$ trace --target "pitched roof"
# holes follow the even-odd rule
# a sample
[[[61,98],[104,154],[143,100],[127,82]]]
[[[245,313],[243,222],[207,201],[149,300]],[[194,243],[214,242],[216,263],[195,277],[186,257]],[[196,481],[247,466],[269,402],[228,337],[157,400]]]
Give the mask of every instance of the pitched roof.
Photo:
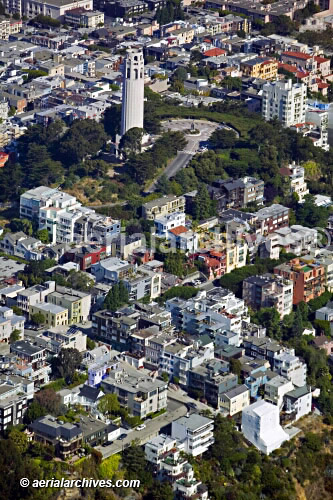
[[[182,225],[175,228],[169,230],[169,232],[170,232],[176,236],[177,236],[188,231],[188,230],[184,225],[183,227]]]
[[[302,52],[292,51],[287,51],[282,53],[282,57],[283,55],[299,59],[306,60],[310,59],[312,57],[308,54],[306,54]]]
[[[206,57],[212,57],[221,55],[225,55],[227,52],[228,51],[218,48],[215,48],[208,50],[202,54]]]
[[[93,387],[86,384],[81,388],[79,395],[84,397],[88,399],[93,401],[97,401],[99,393],[101,392],[99,388]]]

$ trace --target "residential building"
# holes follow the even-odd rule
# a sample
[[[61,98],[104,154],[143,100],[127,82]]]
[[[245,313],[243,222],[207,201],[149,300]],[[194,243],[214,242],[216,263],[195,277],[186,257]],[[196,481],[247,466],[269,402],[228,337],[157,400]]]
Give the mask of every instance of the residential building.
[[[262,114],[265,120],[269,121],[275,118],[282,122],[283,126],[289,127],[292,125],[305,122],[305,117],[307,98],[307,86],[303,83],[297,83],[293,84],[292,80],[284,81],[278,81],[266,83],[263,87],[262,110]]]
[[[266,250],[270,248],[269,243],[271,243],[279,252],[283,249],[288,253],[292,253],[298,256],[304,255],[305,253],[310,252],[313,248],[317,246],[319,236],[317,230],[315,229],[299,225],[293,225],[289,227],[281,227],[270,234],[263,240],[262,245],[265,245]]]
[[[247,278],[243,281],[243,298],[246,304],[255,309],[259,309],[263,307],[274,307],[279,313],[281,318],[291,313],[293,304],[293,282],[282,278],[267,274],[260,276],[254,276]]]
[[[289,392],[284,395],[284,409],[287,414],[291,415],[292,421],[296,421],[300,418],[308,414],[312,411],[312,391],[310,386],[304,385],[303,387],[299,387]]]
[[[331,355],[333,354],[333,340],[325,335],[320,335],[319,337],[315,337],[312,341],[311,339],[311,344],[312,344],[319,349],[324,349],[329,357]]]
[[[266,401],[277,406],[281,412],[284,402],[283,398],[286,393],[294,389],[293,383],[289,380],[279,375],[266,382],[265,387],[265,393],[264,397]]]
[[[52,355],[58,354],[61,349],[70,348],[76,349],[80,352],[85,352],[87,348],[86,343],[87,339],[87,335],[82,332],[82,331],[75,327],[66,328],[62,327],[57,327],[51,328],[37,335],[35,339],[35,343],[39,346],[45,348]]]
[[[103,391],[96,387],[93,387],[87,384],[77,386],[71,389],[63,389],[57,392],[61,399],[61,403],[69,407],[73,405],[78,404],[85,408],[86,411],[90,411],[98,406],[99,401],[104,395]]]
[[[264,57],[255,57],[257,58],[250,59],[246,61],[242,61],[240,65],[240,69],[243,73],[243,76],[259,78],[266,80],[272,80],[276,78],[278,70],[278,61],[275,59],[271,59]]]
[[[246,385],[239,385],[223,394],[221,398],[220,408],[222,412],[226,412],[230,416],[236,415],[237,413],[241,412],[244,408],[250,404],[250,391]]]
[[[294,162],[287,167],[282,167],[280,170],[280,174],[287,178],[289,182],[290,188],[290,192],[291,196],[294,192],[297,195],[299,204],[305,202],[305,196],[309,194],[309,189],[307,188],[307,184],[305,180],[304,172],[304,168],[298,165]]]
[[[63,307],[68,310],[68,324],[83,323],[81,322],[87,321],[90,313],[91,303],[91,294],[57,285],[55,291],[47,295],[47,302],[54,305]]]
[[[148,10],[148,5],[146,2],[139,0],[115,0],[117,1],[107,4],[107,14],[113,17],[118,18],[130,17],[141,14],[146,10]]]
[[[99,26],[104,24],[104,12],[86,10],[85,8],[75,8],[71,10],[65,12],[65,22],[76,27],[95,28]]]
[[[156,231],[156,236],[163,238],[168,238],[168,232],[174,228],[180,227],[184,227],[185,223],[185,212],[176,212],[161,216],[155,216],[154,223]]]
[[[262,208],[256,212],[257,220],[256,224],[258,233],[264,236],[273,232],[282,227],[287,227],[289,224],[289,208],[283,206],[279,204],[274,204],[270,206]]]
[[[250,203],[262,204],[264,196],[264,182],[261,180],[254,177],[247,176],[247,177],[236,179],[230,179],[214,181],[210,190],[211,196],[218,201],[219,209],[232,208],[236,209],[245,207]]]
[[[184,226],[180,226],[169,230],[167,235],[167,239],[169,240],[171,249],[172,247],[182,252],[194,254],[197,250],[199,245],[199,238],[198,234],[194,231],[190,230]]]
[[[7,387],[1,385],[0,408],[0,432],[2,435],[4,431],[10,427],[16,426],[23,423],[23,417],[26,411],[28,406],[27,397],[24,395],[14,394],[10,394],[11,390],[10,386],[7,394]]]
[[[123,279],[123,282],[128,291],[129,301],[135,301],[148,297],[152,299],[160,296],[161,290],[161,274],[148,270],[142,266],[137,269],[135,273],[129,275]]]
[[[281,428],[279,421],[279,411],[278,407],[263,400],[259,400],[244,409],[242,413],[242,432],[245,438],[253,444],[258,449],[265,454],[268,455],[281,446],[283,442],[289,439],[288,434]]]
[[[36,346],[35,346],[28,342],[23,340],[14,342],[10,344],[10,352],[16,356],[17,360],[16,364],[14,366],[14,373],[25,377],[32,381],[34,381],[40,385],[48,383],[51,371],[51,367],[46,363],[46,349]]]
[[[263,338],[249,337],[251,338],[244,339],[243,342],[245,350],[245,354],[250,357],[269,361],[271,368],[273,368],[274,364],[274,360],[275,356],[283,352],[284,352],[285,348],[280,344],[273,340],[267,337]]]
[[[288,349],[281,353],[274,356],[274,363],[273,370],[292,382],[294,386],[298,387],[302,387],[306,384],[306,380],[307,366],[298,356],[295,356],[295,349]]]
[[[24,313],[28,314],[30,307],[46,301],[47,296],[51,293],[55,291],[55,281],[47,281],[43,284],[33,286],[21,291],[17,295],[17,305]]]
[[[8,40],[10,35],[16,34],[19,33],[22,28],[22,20],[20,19],[16,20],[12,18],[6,19],[8,18],[0,18],[0,39],[3,40]]]
[[[209,449],[209,448],[214,442],[213,432],[214,428],[214,422],[213,420],[194,413],[188,416],[182,417],[172,422],[171,435],[174,438],[180,441],[180,443],[184,445],[184,452],[194,456],[201,455]]]
[[[152,464],[158,469],[162,461],[171,451],[177,447],[177,439],[171,437],[164,434],[160,434],[149,441],[145,444],[145,452],[146,460]]]
[[[299,258],[296,258],[287,263],[277,266],[274,270],[274,274],[281,276],[286,279],[293,281],[294,285],[293,292],[293,304],[296,305],[300,302],[307,302],[323,294],[325,290],[325,270],[324,266],[315,260],[305,261]]]
[[[291,51],[286,51],[281,53],[281,62],[289,64],[294,65],[305,70],[313,73],[317,71],[317,61],[314,55],[307,54],[303,52]]]
[[[84,246],[74,248],[69,250],[65,253],[64,258],[67,261],[74,262],[79,264],[80,270],[85,271],[91,268],[92,265],[106,258],[106,251],[107,249],[105,245],[82,245]]]
[[[42,245],[41,241],[35,238],[29,237],[22,232],[18,232],[16,233],[9,233],[5,234],[3,238],[0,242],[0,248],[8,254],[26,259],[27,260],[41,260],[42,256],[40,249]]]
[[[49,0],[45,1],[39,0],[23,0],[24,11],[19,14],[24,15],[30,19],[35,17],[40,14],[46,16],[63,21],[64,21],[66,12],[73,9],[78,8],[83,8],[89,10],[93,10],[93,0],[62,0],[60,3],[59,0]],[[6,0],[9,1],[14,1],[12,0]]]
[[[97,282],[103,282],[112,285],[118,283],[123,280],[134,272],[134,266],[127,261],[126,260],[122,260],[116,257],[110,257],[91,265],[91,274],[95,277]]]
[[[168,195],[161,198],[156,199],[146,203],[142,207],[142,216],[146,219],[151,220],[155,220],[155,218],[161,216],[165,216],[172,213],[185,211],[185,197],[183,196]]]
[[[112,393],[117,395],[120,404],[128,409],[133,416],[138,416],[142,419],[149,415],[166,409],[167,403],[167,390],[168,384],[160,379],[151,377],[143,372],[132,367],[128,363],[121,362],[119,369],[111,371],[109,376],[101,381],[101,386],[106,393]]]
[[[113,314],[111,311],[103,310],[93,314],[92,319],[92,336],[109,344],[120,352],[129,350],[130,346],[130,336],[138,329],[138,318],[119,314]]]
[[[91,241],[92,239],[101,243],[105,243],[105,239],[120,233],[120,222],[109,217],[96,214],[94,210],[83,207],[74,197],[64,192],[44,186],[40,186],[23,193],[20,198],[20,217],[38,221],[38,229],[47,229],[52,243],[61,242],[70,243],[74,242]]]
[[[55,447],[55,452],[56,456],[64,460],[75,454],[82,445],[83,433],[80,425],[67,422],[65,423],[56,419],[56,418],[50,415],[46,415],[37,419],[31,423],[29,427],[33,434],[33,440],[46,445],[50,445]]]
[[[2,306],[0,309],[0,342],[4,342],[6,343],[10,342],[11,335],[14,331],[18,332],[19,338],[22,341],[24,337],[24,331],[25,317],[14,314],[13,310],[10,308]]]
[[[238,383],[238,376],[229,372],[229,364],[217,359],[212,359],[188,370],[188,390],[190,394],[196,397],[202,397],[206,400],[208,404],[218,409],[221,405],[223,394],[236,387]]]
[[[68,310],[64,307],[49,303],[41,303],[29,307],[29,320],[35,314],[39,313],[43,315],[44,319],[44,325],[49,327],[53,327],[61,325],[63,326],[68,324]]]

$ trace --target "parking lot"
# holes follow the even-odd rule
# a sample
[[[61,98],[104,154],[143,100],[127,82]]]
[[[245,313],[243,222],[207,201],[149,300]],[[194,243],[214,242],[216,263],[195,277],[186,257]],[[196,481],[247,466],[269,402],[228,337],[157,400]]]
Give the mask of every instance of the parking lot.
[[[212,133],[218,128],[219,124],[202,120],[198,120],[185,119],[181,120],[170,120],[162,123],[163,130],[180,131],[184,132],[186,135],[186,140],[189,142],[183,152],[193,155],[198,152],[202,144],[207,142]],[[199,131],[199,135],[193,135],[188,133],[193,125],[194,130],[195,129]]]

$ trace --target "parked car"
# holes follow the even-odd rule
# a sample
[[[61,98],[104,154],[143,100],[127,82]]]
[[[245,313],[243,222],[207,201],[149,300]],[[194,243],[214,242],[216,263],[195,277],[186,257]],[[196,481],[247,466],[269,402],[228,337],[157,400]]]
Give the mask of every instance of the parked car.
[[[111,441],[107,441],[101,445],[103,446],[101,447],[106,447],[114,443]]]
[[[118,437],[118,440],[124,440],[127,436],[128,435],[124,433],[122,434]]]
[[[140,424],[140,425],[136,427],[136,430],[140,431],[146,428],[146,425],[144,424]]]
[[[195,403],[191,402],[189,403],[187,403],[187,405],[188,407],[193,409],[197,409],[198,407]]]

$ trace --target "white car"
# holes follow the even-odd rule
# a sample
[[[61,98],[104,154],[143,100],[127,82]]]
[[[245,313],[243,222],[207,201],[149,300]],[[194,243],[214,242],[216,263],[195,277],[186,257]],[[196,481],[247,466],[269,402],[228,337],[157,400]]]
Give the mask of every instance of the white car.
[[[137,426],[136,430],[140,431],[146,428],[146,425],[144,424],[140,424],[142,425]]]

